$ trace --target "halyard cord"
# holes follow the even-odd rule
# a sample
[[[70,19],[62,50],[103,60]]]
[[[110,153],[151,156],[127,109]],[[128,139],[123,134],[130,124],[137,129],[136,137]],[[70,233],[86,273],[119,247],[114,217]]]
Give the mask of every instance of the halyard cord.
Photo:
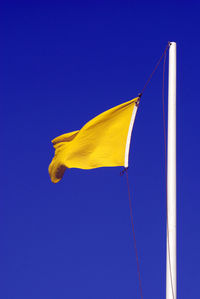
[[[140,94],[139,95],[140,98],[143,94],[145,90],[152,78],[154,74],[162,60],[164,56],[169,48],[171,43],[169,41],[167,45],[167,46],[164,51],[162,55],[156,65],[153,71],[146,82]]]
[[[153,71],[149,77],[147,81],[142,90],[142,91],[139,95],[140,98],[142,96],[144,91],[151,80],[154,74],[157,69],[163,58],[164,56],[163,71],[163,76],[162,95],[163,113],[163,122],[164,138],[165,156],[165,174],[166,198],[166,205],[167,231],[167,237],[168,235],[167,241],[168,239],[167,243],[169,258],[169,267],[171,284],[173,299],[175,299],[174,292],[173,282],[172,278],[172,274],[171,259],[169,241],[169,235],[168,218],[168,214],[167,205],[168,207],[167,198],[167,153],[166,146],[167,148],[166,133],[166,124],[165,120],[164,101],[164,78],[165,70],[166,54],[171,44],[172,43],[168,42],[167,46],[164,51],[161,57],[157,63]]]
[[[139,263],[138,253],[137,249],[135,233],[134,227],[133,216],[132,206],[131,201],[130,188],[129,184],[128,173],[127,168],[125,168],[124,171],[126,174],[127,184],[128,190],[129,204],[131,220],[132,230],[133,234],[134,244],[135,251],[137,264],[137,269],[139,281],[140,293],[142,299],[143,299],[142,285],[141,280],[140,270]]]
[[[164,134],[165,154],[165,166],[166,194],[166,207],[167,207],[167,173],[166,175],[167,168],[167,164],[166,143],[166,133],[165,129],[166,125],[165,124],[164,103],[164,76],[165,70],[166,54],[171,44],[169,41],[161,57],[157,63],[153,71],[149,77],[142,90],[139,94],[139,101],[145,90],[152,78],[154,74],[161,62],[164,56],[163,73],[163,83],[162,90],[163,110],[163,120]],[[138,253],[136,244],[136,240],[134,227],[133,216],[131,200],[130,189],[128,175],[128,167],[124,167],[123,171],[119,174],[122,175],[126,173],[128,191],[131,222],[133,235],[135,252],[136,256],[137,266],[137,270],[138,274],[140,291],[141,299],[143,299],[143,295],[142,288],[140,271]],[[174,294],[174,290],[172,281],[172,277],[171,262],[170,255],[169,238],[167,238],[168,240],[168,245],[167,243],[168,248],[169,260],[170,275],[173,298],[174,299],[175,298]],[[168,217],[167,208],[166,208],[167,226],[167,233],[169,236],[168,221]]]

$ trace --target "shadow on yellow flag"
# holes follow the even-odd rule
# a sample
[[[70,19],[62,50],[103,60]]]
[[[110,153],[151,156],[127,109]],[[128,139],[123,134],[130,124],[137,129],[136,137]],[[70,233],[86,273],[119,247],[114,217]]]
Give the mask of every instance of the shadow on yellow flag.
[[[66,168],[70,168],[91,169],[101,167],[123,166],[128,168],[128,159],[131,135],[132,130],[139,102],[139,97],[112,108],[95,117],[83,126],[80,130],[61,135],[53,140],[52,142],[55,149],[55,155],[49,167],[49,172],[52,182],[56,183],[62,179]]]

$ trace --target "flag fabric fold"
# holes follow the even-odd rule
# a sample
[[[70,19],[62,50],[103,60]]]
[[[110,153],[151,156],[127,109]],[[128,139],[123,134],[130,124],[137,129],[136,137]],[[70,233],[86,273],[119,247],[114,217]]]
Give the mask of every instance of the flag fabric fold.
[[[64,134],[52,140],[53,145],[55,149],[55,155],[49,167],[49,172],[52,182],[56,183],[61,180],[67,168],[94,169],[92,168],[104,167],[121,166],[128,167],[128,161],[130,142],[132,130],[139,101],[138,97],[108,110],[97,116],[88,122],[79,130]]]

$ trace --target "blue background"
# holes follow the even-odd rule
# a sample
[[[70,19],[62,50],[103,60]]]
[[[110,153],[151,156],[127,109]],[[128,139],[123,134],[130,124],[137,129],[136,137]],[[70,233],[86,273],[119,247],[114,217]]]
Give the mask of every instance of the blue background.
[[[200,275],[200,243],[199,156],[200,150],[199,127],[199,116],[200,102],[198,89],[200,64],[199,15],[200,4],[195,1],[111,1],[1,1],[0,23],[1,39],[1,69],[0,73],[1,91],[1,164],[0,239],[0,299],[43,298],[52,299],[102,298],[107,299],[140,298],[125,175],[120,177],[121,168],[104,168],[88,171],[73,169],[66,172],[63,180],[55,185],[51,183],[47,170],[54,153],[50,140],[58,135],[81,128],[84,123],[105,110],[137,96],[169,41],[177,41],[177,208],[178,248],[178,296],[183,299],[198,298]],[[133,203],[133,213],[140,264],[144,298],[165,298],[166,217],[165,198],[164,149],[162,114],[162,64],[143,95],[136,119],[131,144],[129,174]],[[166,70],[165,95],[167,109],[167,80],[168,70]]]

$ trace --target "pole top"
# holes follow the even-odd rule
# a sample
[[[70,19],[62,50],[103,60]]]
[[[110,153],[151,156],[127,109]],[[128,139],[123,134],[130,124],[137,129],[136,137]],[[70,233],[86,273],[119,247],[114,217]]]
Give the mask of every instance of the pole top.
[[[176,43],[177,42],[169,42],[169,43],[170,46],[174,45],[175,47]]]

